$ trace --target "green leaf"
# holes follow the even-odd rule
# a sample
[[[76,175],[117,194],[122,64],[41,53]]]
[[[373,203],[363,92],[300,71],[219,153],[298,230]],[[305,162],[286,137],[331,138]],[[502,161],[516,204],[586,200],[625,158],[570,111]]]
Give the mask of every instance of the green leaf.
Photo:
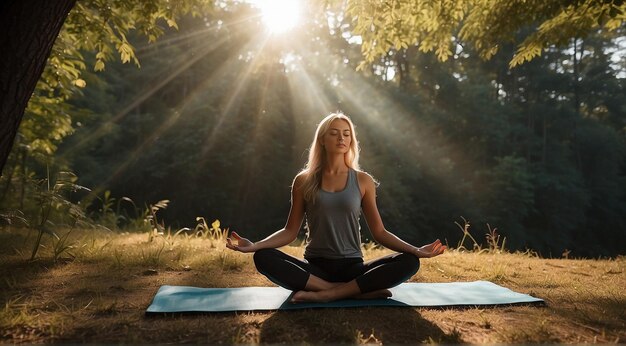
[[[104,71],[105,67],[105,65],[103,61],[101,60],[97,60],[94,66],[94,71],[98,72],[100,71]]]

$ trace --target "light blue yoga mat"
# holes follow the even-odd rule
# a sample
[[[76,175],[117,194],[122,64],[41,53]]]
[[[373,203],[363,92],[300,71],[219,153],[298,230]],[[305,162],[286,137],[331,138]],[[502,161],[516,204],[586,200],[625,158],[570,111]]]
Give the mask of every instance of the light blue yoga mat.
[[[164,313],[204,312],[257,311],[302,309],[309,308],[322,308],[384,306],[444,307],[449,306],[485,306],[538,303],[543,303],[542,299],[516,292],[488,281],[437,283],[405,283],[390,289],[393,297],[386,299],[358,300],[354,299],[341,300],[328,303],[289,303],[292,291],[279,287],[206,288],[202,288],[183,286],[161,286],[151,304],[145,314]]]

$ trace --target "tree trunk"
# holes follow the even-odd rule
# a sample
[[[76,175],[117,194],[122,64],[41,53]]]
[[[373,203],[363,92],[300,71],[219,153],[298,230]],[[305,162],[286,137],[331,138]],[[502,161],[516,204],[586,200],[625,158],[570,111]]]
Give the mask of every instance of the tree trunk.
[[[69,12],[77,0],[10,0],[1,6],[0,17],[0,161],[0,173],[3,169],[10,152],[27,104],[42,73],[53,45]]]

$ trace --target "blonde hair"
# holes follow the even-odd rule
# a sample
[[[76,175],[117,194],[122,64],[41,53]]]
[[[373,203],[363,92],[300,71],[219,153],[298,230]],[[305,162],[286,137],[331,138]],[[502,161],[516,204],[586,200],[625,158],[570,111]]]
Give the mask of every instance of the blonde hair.
[[[338,119],[346,121],[349,125],[351,136],[350,146],[348,151],[344,156],[345,163],[348,167],[358,171],[360,170],[359,161],[359,152],[360,150],[355,130],[355,126],[349,117],[340,112],[336,112],[328,115],[318,124],[314,137],[309,150],[308,161],[300,174],[303,175],[304,181],[300,187],[303,189],[304,201],[314,204],[316,196],[321,187],[322,174],[322,170],[326,163],[327,158],[325,149],[322,145],[322,138],[329,129],[332,122]]]

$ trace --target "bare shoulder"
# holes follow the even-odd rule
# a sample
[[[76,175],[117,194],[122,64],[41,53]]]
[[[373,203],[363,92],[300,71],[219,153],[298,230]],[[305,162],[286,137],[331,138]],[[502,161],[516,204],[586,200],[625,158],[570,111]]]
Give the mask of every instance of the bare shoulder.
[[[299,190],[303,185],[305,181],[307,174],[307,172],[303,171],[296,175],[293,181],[292,188],[295,189]]]
[[[375,191],[376,187],[378,184],[376,180],[368,173],[363,171],[357,171],[358,177],[359,186],[360,186],[364,193],[373,192]]]

